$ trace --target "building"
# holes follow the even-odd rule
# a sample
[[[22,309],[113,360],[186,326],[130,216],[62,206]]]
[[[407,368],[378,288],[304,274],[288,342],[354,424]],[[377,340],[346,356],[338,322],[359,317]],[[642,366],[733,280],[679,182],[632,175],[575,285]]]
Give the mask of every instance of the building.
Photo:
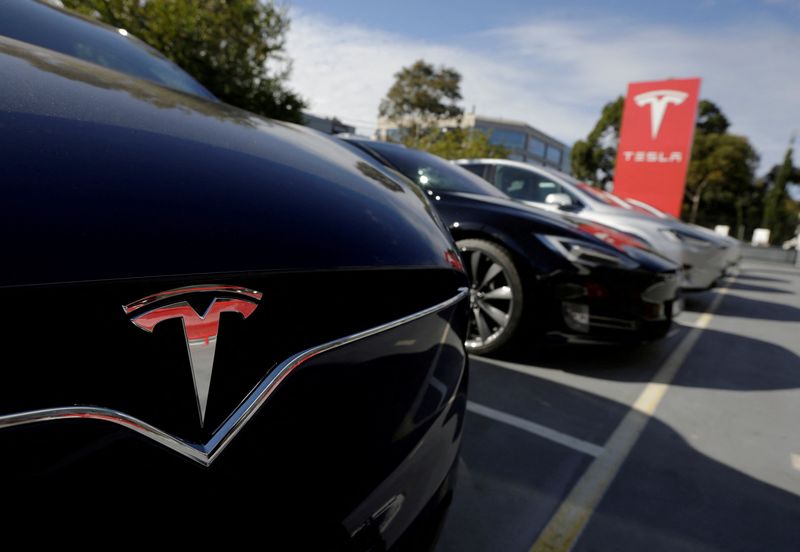
[[[303,112],[303,125],[328,134],[355,133],[355,127],[343,123],[337,118],[324,118]]]
[[[445,120],[438,123],[441,128],[451,128],[459,126],[463,128],[473,128],[487,133],[491,144],[500,145],[510,150],[509,159],[530,162],[558,169],[564,172],[570,173],[570,148],[563,143],[534,127],[524,122],[483,116],[472,113],[462,115],[461,121],[455,120]],[[377,138],[381,140],[389,140],[398,136],[397,125],[381,117],[378,121]]]

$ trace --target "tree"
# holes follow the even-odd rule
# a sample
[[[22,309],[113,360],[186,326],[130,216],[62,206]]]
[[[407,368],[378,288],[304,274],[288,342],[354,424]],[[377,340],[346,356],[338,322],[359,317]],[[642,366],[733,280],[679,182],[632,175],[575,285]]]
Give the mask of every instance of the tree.
[[[708,133],[722,134],[726,133],[730,124],[727,118],[716,104],[708,100],[703,99],[698,102],[698,110],[696,124],[696,129],[701,132]]]
[[[737,216],[741,217],[742,223],[738,227],[736,237],[740,239],[746,239],[748,233],[752,234],[752,230],[761,226],[762,217],[763,217],[764,204],[767,188],[767,184],[763,178],[760,178],[755,180],[746,192],[737,199]]]
[[[289,27],[289,19],[286,10],[275,5],[272,1],[251,0],[62,0],[65,6],[129,32],[161,52],[185,70],[223,101],[268,117],[299,122],[304,101],[285,86],[292,66],[285,53],[285,35]]]
[[[488,135],[479,129],[451,128],[427,132],[412,145],[418,148],[447,159],[478,158],[507,158],[509,153],[505,147],[489,143]]]
[[[620,96],[615,100],[605,105],[600,118],[586,139],[577,141],[572,148],[571,157],[571,165],[573,174],[578,178],[602,188],[613,180],[624,100],[624,97]]]
[[[461,75],[455,69],[443,66],[437,68],[423,60],[418,60],[409,67],[405,67],[395,74],[395,81],[380,104],[379,115],[396,124],[399,132],[396,139],[409,147],[421,149],[448,159],[484,157],[508,157],[508,150],[501,146],[490,144],[488,135],[479,130],[461,128],[463,109],[457,104],[462,98],[460,90]]]
[[[734,221],[739,233],[744,232],[747,205],[744,199],[753,195],[754,175],[759,159],[746,137],[728,134],[730,123],[719,107],[709,100],[701,100],[698,105],[698,111],[690,164],[687,173],[683,212],[691,223],[700,223],[707,226]],[[703,213],[699,209],[702,200],[704,206]]]
[[[764,203],[764,208],[761,226],[770,229],[770,238],[773,243],[780,243],[794,236],[798,223],[798,205],[789,197],[786,186],[792,182],[800,182],[800,171],[793,164],[793,145],[794,139],[792,139],[785,155],[783,163],[774,167],[767,176],[768,189]]]
[[[405,141],[408,137],[419,138],[423,134],[437,128],[439,121],[449,119],[459,119],[463,113],[463,109],[456,104],[462,99],[460,91],[461,76],[455,69],[442,66],[437,68],[423,60],[419,60],[409,67],[405,67],[395,74],[395,81],[380,104],[379,115],[396,124],[401,132],[401,141]]]
[[[705,132],[698,128],[695,135],[686,181],[686,200],[683,209],[690,223],[697,223],[701,199],[705,202],[703,221],[708,225],[726,221],[736,220],[737,225],[743,224],[743,205],[737,205],[739,199],[747,194],[754,180],[754,172],[759,158],[745,137],[725,133]]]

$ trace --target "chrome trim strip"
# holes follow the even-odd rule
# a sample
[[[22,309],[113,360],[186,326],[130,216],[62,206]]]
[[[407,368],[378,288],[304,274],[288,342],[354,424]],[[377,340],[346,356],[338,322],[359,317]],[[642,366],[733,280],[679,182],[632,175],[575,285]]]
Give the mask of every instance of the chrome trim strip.
[[[184,441],[136,418],[115,410],[90,406],[72,406],[37,410],[2,416],[0,418],[0,430],[12,427],[42,422],[76,419],[88,419],[104,421],[123,426],[177,452],[182,455],[206,466],[210,465],[203,446]]]
[[[142,298],[122,307],[125,314],[130,314],[152,303],[168,298],[173,298],[182,295],[200,292],[227,292],[249,297],[257,302],[261,299],[263,294],[257,291],[239,286],[223,285],[212,285],[206,284],[202,285],[188,286],[164,291]]]
[[[406,324],[448,308],[463,300],[468,294],[468,288],[460,288],[457,295],[443,302],[418,312],[379,326],[325,343],[296,354],[283,361],[259,383],[205,444],[190,443],[167,433],[143,421],[118,411],[94,406],[78,406],[44,409],[0,416],[0,430],[12,427],[42,422],[76,419],[91,419],[113,423],[127,428],[172,450],[206,467],[210,466],[238,433],[245,426],[282,382],[297,368],[305,362],[316,356]]]

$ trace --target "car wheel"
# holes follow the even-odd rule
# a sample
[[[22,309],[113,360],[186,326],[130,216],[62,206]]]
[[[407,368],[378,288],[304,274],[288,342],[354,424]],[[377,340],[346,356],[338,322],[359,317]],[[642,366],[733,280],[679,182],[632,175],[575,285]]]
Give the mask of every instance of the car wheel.
[[[481,355],[496,350],[509,341],[520,324],[523,307],[523,288],[519,274],[507,250],[496,244],[484,240],[466,239],[456,242],[471,280],[470,295],[470,326],[466,343],[467,350]]]

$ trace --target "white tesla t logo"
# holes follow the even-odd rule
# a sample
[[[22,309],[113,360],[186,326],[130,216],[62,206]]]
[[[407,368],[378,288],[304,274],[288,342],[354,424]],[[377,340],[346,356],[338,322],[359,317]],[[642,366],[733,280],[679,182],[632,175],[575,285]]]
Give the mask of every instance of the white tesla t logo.
[[[650,105],[651,124],[651,136],[654,140],[659,132],[668,105],[679,105],[683,103],[689,95],[685,92],[672,90],[654,90],[637,95],[633,98],[637,106],[642,107],[646,105]]]

